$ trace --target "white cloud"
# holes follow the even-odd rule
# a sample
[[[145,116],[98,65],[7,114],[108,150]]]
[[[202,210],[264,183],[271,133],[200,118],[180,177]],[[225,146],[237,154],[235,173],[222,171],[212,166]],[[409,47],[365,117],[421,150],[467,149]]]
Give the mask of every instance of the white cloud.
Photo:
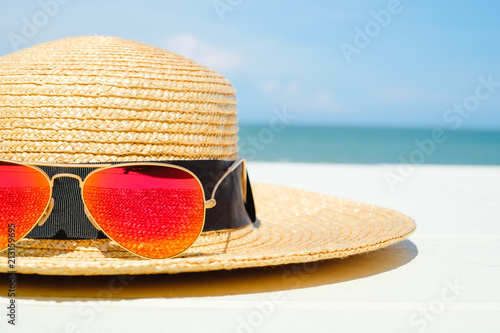
[[[290,83],[286,86],[286,93],[290,95],[294,95],[301,94],[303,90],[302,87],[302,86],[299,82],[295,81]]]
[[[292,81],[285,84],[281,84],[276,80],[268,80],[260,83],[260,90],[271,98],[272,102],[275,103],[294,107],[294,109],[306,110],[309,112],[335,112],[341,110],[341,108],[333,96],[332,92],[324,89],[316,90],[307,89],[298,81]]]
[[[276,91],[279,87],[277,81],[273,80],[269,80],[267,81],[262,83],[260,89],[265,93],[271,93]]]
[[[314,110],[329,111],[337,111],[340,109],[339,105],[335,102],[331,92],[329,91],[323,90],[319,90],[313,94],[310,103],[310,108]]]
[[[448,103],[455,100],[457,96],[442,90],[440,91],[424,88],[408,86],[390,86],[386,87],[383,87],[373,90],[373,95],[378,103],[383,103],[387,105],[396,105],[416,103]]]
[[[244,63],[244,58],[239,54],[233,51],[227,50],[201,40],[191,34],[182,34],[166,38],[166,49],[196,61],[205,66],[217,71],[222,71],[227,72],[241,67]]]

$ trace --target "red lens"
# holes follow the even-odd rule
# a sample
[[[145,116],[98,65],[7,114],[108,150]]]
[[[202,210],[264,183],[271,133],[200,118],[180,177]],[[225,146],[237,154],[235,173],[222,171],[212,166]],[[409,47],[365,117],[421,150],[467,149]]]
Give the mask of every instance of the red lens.
[[[51,195],[50,180],[40,171],[31,167],[9,162],[0,162],[0,250],[7,248],[11,243],[16,242],[24,237],[36,224],[43,214],[49,203]]]
[[[85,180],[83,192],[83,199],[90,213],[94,219],[108,236],[129,251],[148,258],[166,258],[179,254],[191,246],[198,237],[203,227],[205,215],[203,190],[197,178],[187,171],[166,165],[131,165],[107,168],[93,173]]]

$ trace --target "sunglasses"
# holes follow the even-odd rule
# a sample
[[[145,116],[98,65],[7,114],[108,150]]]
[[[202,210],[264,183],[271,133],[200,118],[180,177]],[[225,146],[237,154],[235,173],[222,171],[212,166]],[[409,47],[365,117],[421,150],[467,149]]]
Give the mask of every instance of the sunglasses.
[[[216,203],[215,197],[217,190],[225,178],[241,165],[243,166],[242,179],[243,198],[245,198],[247,182],[244,159],[236,160],[218,180],[213,188],[210,199],[205,200],[205,191],[198,177],[191,171],[183,167],[167,163],[145,162],[113,164],[63,164],[66,168],[96,168],[83,179],[78,175],[67,173],[56,174],[51,177],[37,166],[62,166],[60,164],[15,162],[0,159],[0,252],[21,241],[34,227],[43,225],[48,218],[54,206],[53,191],[54,179],[68,177],[78,179],[85,213],[94,226],[112,240],[129,252],[141,257],[158,259],[174,257],[182,253],[192,246],[203,231],[207,209],[215,207]]]

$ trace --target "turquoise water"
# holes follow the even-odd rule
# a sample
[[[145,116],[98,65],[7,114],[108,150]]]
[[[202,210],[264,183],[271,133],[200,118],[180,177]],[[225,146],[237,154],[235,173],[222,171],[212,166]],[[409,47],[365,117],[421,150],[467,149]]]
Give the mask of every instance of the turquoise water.
[[[341,128],[304,126],[298,127],[273,128],[269,126],[247,125],[240,125],[239,137],[240,155],[250,160],[261,161],[318,162],[345,163],[403,163],[438,164],[495,165],[500,165],[500,131],[452,130],[446,130],[442,133],[433,133],[432,129]]]

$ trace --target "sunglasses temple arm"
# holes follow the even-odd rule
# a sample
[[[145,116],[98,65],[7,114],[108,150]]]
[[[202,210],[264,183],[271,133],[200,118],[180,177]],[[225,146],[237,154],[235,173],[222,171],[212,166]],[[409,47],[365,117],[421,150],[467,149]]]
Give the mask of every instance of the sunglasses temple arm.
[[[216,204],[215,196],[216,192],[220,185],[228,175],[238,168],[239,164],[243,164],[242,182],[243,196],[243,197],[246,203],[247,179],[246,181],[247,176],[246,169],[246,162],[244,158],[240,158],[232,164],[230,168],[223,174],[214,187],[211,196],[210,200],[207,201],[205,207],[208,208],[213,208]]]

